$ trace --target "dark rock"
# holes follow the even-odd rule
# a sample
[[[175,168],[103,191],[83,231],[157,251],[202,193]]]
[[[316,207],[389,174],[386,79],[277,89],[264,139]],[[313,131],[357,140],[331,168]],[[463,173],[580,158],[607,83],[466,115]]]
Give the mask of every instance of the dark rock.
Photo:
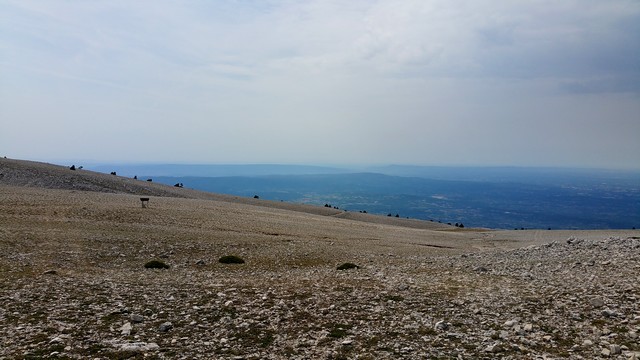
[[[137,314],[131,314],[130,319],[131,322],[134,323],[140,323],[144,321],[144,316]]]
[[[173,326],[171,322],[164,322],[166,323],[162,323],[159,327],[159,331],[163,332],[167,332],[173,328]]]

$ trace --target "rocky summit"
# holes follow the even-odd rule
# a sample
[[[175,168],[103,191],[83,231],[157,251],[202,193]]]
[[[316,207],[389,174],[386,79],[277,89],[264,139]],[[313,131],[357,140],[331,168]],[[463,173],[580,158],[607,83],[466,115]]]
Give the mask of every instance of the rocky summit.
[[[635,230],[569,231],[460,229],[303,206],[221,196],[128,179],[47,165],[0,161],[0,291],[0,359],[626,359],[640,359],[640,232]],[[245,262],[219,262],[224,256],[233,256]],[[149,197],[148,207],[141,207],[139,196]],[[144,267],[151,260],[167,266]]]

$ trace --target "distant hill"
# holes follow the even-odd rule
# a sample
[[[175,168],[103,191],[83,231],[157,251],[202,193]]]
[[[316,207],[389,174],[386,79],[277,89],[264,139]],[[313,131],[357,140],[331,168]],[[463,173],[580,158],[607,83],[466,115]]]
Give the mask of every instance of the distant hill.
[[[286,175],[337,174],[351,172],[350,170],[341,168],[318,166],[294,165],[270,164],[224,165],[192,164],[100,164],[96,165],[90,165],[85,168],[98,172],[109,173],[113,171],[126,176],[142,175],[159,176],[182,176],[205,177],[253,176]]]
[[[456,229],[448,225],[415,220],[390,218],[368,214],[349,213],[342,210],[307,204],[278,201],[272,201],[262,198],[253,198],[253,194],[245,196],[241,196],[217,193],[195,189],[175,187],[168,183],[161,183],[157,177],[148,182],[146,176],[136,179],[81,169],[71,170],[70,166],[62,166],[39,162],[0,158],[0,185],[83,191],[131,194],[146,196],[171,197],[211,200],[254,205],[268,208],[279,209],[340,218],[344,218],[358,221],[422,229]]]
[[[628,170],[595,169],[581,168],[528,167],[505,166],[497,167],[481,167],[425,166],[390,165],[365,168],[367,172],[378,173],[393,176],[426,178],[437,180],[471,181],[478,182],[513,183],[545,185],[577,185],[582,186],[606,183],[614,183],[625,186],[640,186],[640,171]]]
[[[163,176],[140,173],[138,181],[122,174],[119,167],[107,168],[119,175],[106,174],[83,169],[71,170],[67,167],[35,162],[6,159],[0,159],[0,184],[62,189],[215,200],[248,204],[363,221],[418,228],[450,228],[446,224],[464,224],[465,228],[520,229],[628,229],[640,227],[640,178],[636,172],[579,169],[477,168],[464,169],[417,167],[390,167],[380,170],[414,174],[422,176],[395,176],[378,173],[327,173],[296,175],[256,175],[256,171],[322,172],[340,170],[320,167],[256,166],[243,165],[236,168],[254,174],[250,176]],[[445,179],[458,174],[462,180]],[[429,173],[443,178],[425,178]],[[185,188],[173,187],[176,183],[183,183]],[[151,176],[154,182],[144,181]],[[168,165],[168,169],[178,170]]]
[[[194,197],[162,184],[158,184],[140,179],[139,180],[95,172],[77,168],[73,171],[69,167],[31,161],[7,159],[0,159],[0,184],[19,186],[39,187],[44,188],[102,192],[135,194],[144,195],[182,197]]]

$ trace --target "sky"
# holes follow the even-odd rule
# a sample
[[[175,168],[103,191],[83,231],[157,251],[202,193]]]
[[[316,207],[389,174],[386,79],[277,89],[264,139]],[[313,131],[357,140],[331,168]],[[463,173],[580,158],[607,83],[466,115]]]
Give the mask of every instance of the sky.
[[[392,164],[486,166],[547,166],[640,169],[640,0],[521,0],[517,1],[471,0],[308,0],[64,1],[0,0],[0,157],[56,162],[251,164]]]

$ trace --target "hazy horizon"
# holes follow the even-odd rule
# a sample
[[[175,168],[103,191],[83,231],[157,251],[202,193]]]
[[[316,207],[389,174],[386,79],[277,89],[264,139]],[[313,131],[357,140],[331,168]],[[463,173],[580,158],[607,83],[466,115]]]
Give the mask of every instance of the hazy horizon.
[[[294,163],[263,162],[265,163],[251,162],[236,163],[230,162],[216,162],[209,163],[201,162],[179,161],[169,162],[160,160],[156,161],[123,161],[80,159],[18,158],[0,154],[0,156],[5,156],[10,159],[32,161],[47,163],[63,166],[82,166],[88,169],[99,167],[120,166],[130,167],[137,166],[197,166],[246,167],[259,166],[306,167],[329,168],[347,170],[358,170],[387,167],[420,168],[465,169],[503,169],[558,170],[597,171],[630,172],[635,173],[640,172],[640,167],[635,168],[631,167],[607,167],[559,165],[535,165],[501,164],[497,165],[493,164],[449,164],[445,163],[439,164],[393,163]]]
[[[531,1],[359,0],[347,2],[307,1],[128,1],[88,2],[9,0],[0,2],[0,156],[48,162],[238,164],[279,164],[347,166],[395,164],[429,166],[510,166],[640,170],[640,2],[632,0],[594,1]]]
[[[216,167],[262,167],[266,166],[287,167],[305,167],[335,169],[349,171],[357,171],[377,168],[392,167],[410,168],[473,169],[493,169],[536,170],[581,171],[604,171],[640,173],[640,167],[635,168],[615,167],[566,166],[540,165],[512,165],[472,164],[468,165],[452,164],[424,164],[398,163],[361,163],[357,164],[343,163],[279,163],[275,162],[269,163],[246,162],[242,163],[229,163],[221,162],[215,163],[193,162],[186,161],[182,162],[148,161],[113,161],[107,160],[101,161],[86,159],[58,159],[36,158],[18,158],[0,154],[0,156],[5,156],[9,159],[41,162],[64,166],[82,166],[87,169],[104,168],[123,166],[123,167],[150,166],[205,167],[209,166]]]

